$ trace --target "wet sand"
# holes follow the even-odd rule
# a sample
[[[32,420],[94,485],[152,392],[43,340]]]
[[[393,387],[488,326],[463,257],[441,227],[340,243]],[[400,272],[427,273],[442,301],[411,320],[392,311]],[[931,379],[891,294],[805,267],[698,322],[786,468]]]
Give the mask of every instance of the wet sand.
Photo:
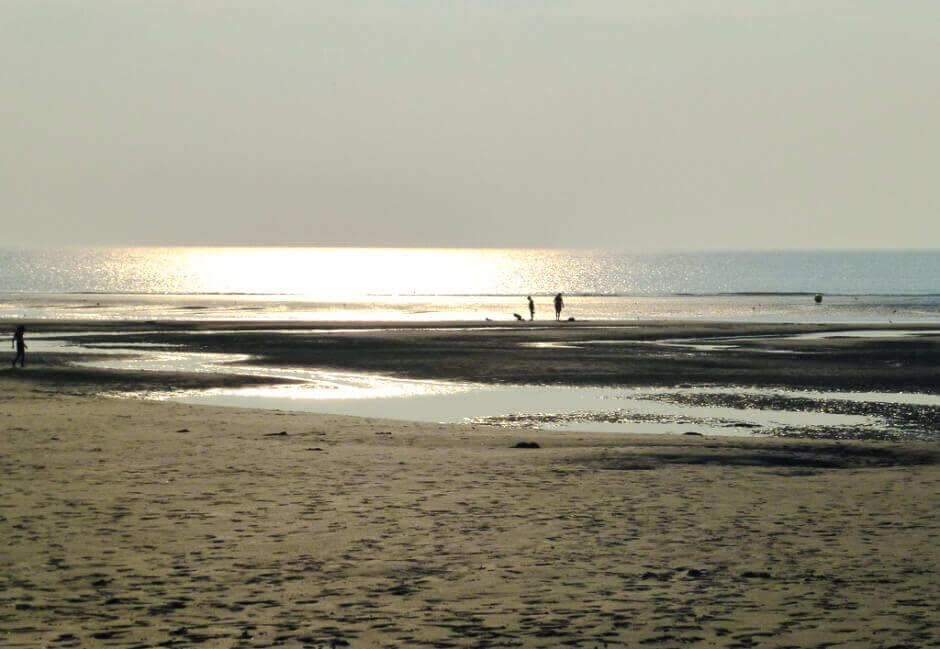
[[[311,367],[380,373],[410,378],[449,379],[490,383],[645,386],[708,385],[776,386],[802,389],[907,391],[940,394],[940,326],[933,324],[822,325],[630,321],[505,323],[488,322],[394,323],[198,322],[29,322],[27,336],[36,333],[83,333],[82,342],[165,345],[167,349],[252,355],[257,365]],[[199,386],[226,386],[263,381],[217,374],[168,376],[155,373],[116,373],[64,366],[65,358],[50,356],[31,359],[31,372],[22,378],[35,381],[142,386],[151,390]],[[885,331],[922,332],[916,335],[884,336]],[[798,338],[798,334],[832,334],[821,338]],[[874,332],[870,339],[857,333],[866,328]],[[13,323],[0,323],[12,331]]]
[[[7,647],[605,647],[927,647],[939,643],[940,442],[841,442],[536,432],[109,399],[94,394],[100,389],[141,382],[205,385],[219,377],[139,376],[72,368],[52,357],[0,375],[0,471],[0,645]],[[284,358],[293,339],[295,360],[355,355],[349,364],[409,375],[499,375],[519,363],[528,377],[570,376],[578,369],[575,360],[512,344],[546,336],[568,341],[605,335],[601,329],[429,331],[364,332],[321,334],[238,332],[199,335],[190,327],[141,334],[150,342],[186,341],[203,349],[267,349],[268,359]],[[906,383],[936,394],[936,336],[875,342],[840,339],[792,342],[813,348],[804,374],[825,385]],[[581,363],[586,384],[602,379],[619,363],[622,377],[661,358],[663,379],[679,385],[737,375],[747,363],[724,356],[646,344],[642,340],[730,331],[740,336],[747,327],[663,324],[625,345],[597,345],[596,361]],[[768,383],[799,378],[774,360],[767,367]],[[754,377],[767,353],[744,342]],[[519,441],[536,441],[540,448],[513,448]]]

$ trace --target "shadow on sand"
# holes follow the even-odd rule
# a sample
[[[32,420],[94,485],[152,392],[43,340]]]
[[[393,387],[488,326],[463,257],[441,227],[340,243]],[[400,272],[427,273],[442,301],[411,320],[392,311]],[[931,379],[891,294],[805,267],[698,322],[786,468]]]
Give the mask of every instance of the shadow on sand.
[[[931,465],[940,463],[940,454],[936,450],[885,445],[880,446],[835,443],[831,444],[781,444],[769,446],[765,448],[747,445],[722,444],[718,445],[689,446],[632,454],[605,455],[583,458],[582,462],[602,470],[650,470],[680,465],[713,465],[733,467],[757,467],[790,470],[857,469]],[[802,475],[806,472],[800,471],[794,475]]]

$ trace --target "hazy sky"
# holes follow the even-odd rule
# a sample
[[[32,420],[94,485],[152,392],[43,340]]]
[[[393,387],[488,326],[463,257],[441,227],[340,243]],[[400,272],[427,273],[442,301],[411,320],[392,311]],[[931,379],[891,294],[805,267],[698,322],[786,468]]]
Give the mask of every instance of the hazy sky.
[[[1,0],[0,5],[0,220],[0,247],[43,243],[494,246],[602,247],[624,250],[720,248],[940,248],[940,2],[936,0],[687,0],[570,0],[329,0],[72,0]]]

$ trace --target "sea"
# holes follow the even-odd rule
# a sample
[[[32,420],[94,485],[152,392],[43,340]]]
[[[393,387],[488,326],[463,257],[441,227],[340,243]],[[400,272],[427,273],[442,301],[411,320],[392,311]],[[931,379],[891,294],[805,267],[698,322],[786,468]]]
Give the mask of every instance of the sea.
[[[565,303],[564,317],[586,320],[685,319],[779,322],[940,322],[940,249],[903,251],[770,251],[623,253],[597,250],[505,249],[240,247],[66,247],[0,250],[0,318],[36,320],[145,320],[448,321],[513,320],[515,312],[528,318],[526,296],[533,296],[537,318],[553,318],[552,297],[561,292]]]
[[[103,248],[0,249],[0,318],[9,321],[183,321],[299,323],[370,321],[379,326],[440,321],[515,322],[515,314],[528,318],[527,295],[535,301],[535,320],[554,319],[553,297],[561,292],[565,306],[561,317],[585,321],[691,320],[818,323],[940,323],[940,250],[904,251],[703,252],[646,254],[583,250],[336,248]],[[543,433],[565,430],[670,434],[815,436],[837,438],[936,439],[936,427],[922,423],[940,419],[940,395],[891,393],[815,393],[736,386],[667,389],[525,385],[478,385],[449,381],[422,381],[387,375],[341,372],[313,366],[263,367],[238,354],[215,354],[123,343],[119,334],[106,344],[87,336],[29,333],[30,360],[47,353],[93,352],[98,360],[75,362],[114,369],[251,374],[292,380],[289,385],[248,388],[117,394],[127,398],[168,399],[189,403],[537,429]],[[923,329],[866,331],[864,335],[925,335]],[[752,403],[744,408],[721,405],[730,399]],[[712,405],[689,403],[709,396]],[[718,346],[733,346],[733,341],[717,340]],[[864,414],[851,414],[860,401]],[[854,335],[850,326],[838,335]],[[818,405],[807,410],[807,398]]]

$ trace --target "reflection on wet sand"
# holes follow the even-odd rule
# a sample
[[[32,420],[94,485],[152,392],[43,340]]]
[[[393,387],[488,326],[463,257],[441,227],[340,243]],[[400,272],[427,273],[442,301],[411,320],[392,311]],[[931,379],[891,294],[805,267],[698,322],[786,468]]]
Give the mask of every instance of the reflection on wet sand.
[[[462,381],[400,378],[379,373],[264,364],[249,354],[192,351],[181,343],[141,342],[139,331],[133,340],[123,341],[117,336],[65,336],[70,342],[38,336],[38,351],[49,353],[96,353],[98,359],[79,362],[84,366],[118,371],[241,375],[280,382],[272,385],[204,390],[148,390],[121,393],[126,396],[176,400],[191,403],[303,411],[447,423],[466,422],[539,429],[680,434],[692,432],[708,435],[765,435],[837,438],[920,439],[934,435],[940,421],[940,396],[913,393],[818,391],[746,388],[733,385],[694,388],[565,386],[561,385],[499,385]],[[779,336],[757,335],[643,340],[597,340],[527,341],[519,345],[549,351],[596,345],[645,344],[688,347],[697,351],[716,352],[741,342],[816,341],[831,338],[865,338],[866,331],[825,331]],[[937,332],[932,330],[870,330],[872,339],[898,338]],[[283,331],[281,335],[375,334],[378,329],[327,331]],[[460,328],[432,328],[436,334],[450,334]],[[204,335],[225,335],[218,331],[206,331]]]

